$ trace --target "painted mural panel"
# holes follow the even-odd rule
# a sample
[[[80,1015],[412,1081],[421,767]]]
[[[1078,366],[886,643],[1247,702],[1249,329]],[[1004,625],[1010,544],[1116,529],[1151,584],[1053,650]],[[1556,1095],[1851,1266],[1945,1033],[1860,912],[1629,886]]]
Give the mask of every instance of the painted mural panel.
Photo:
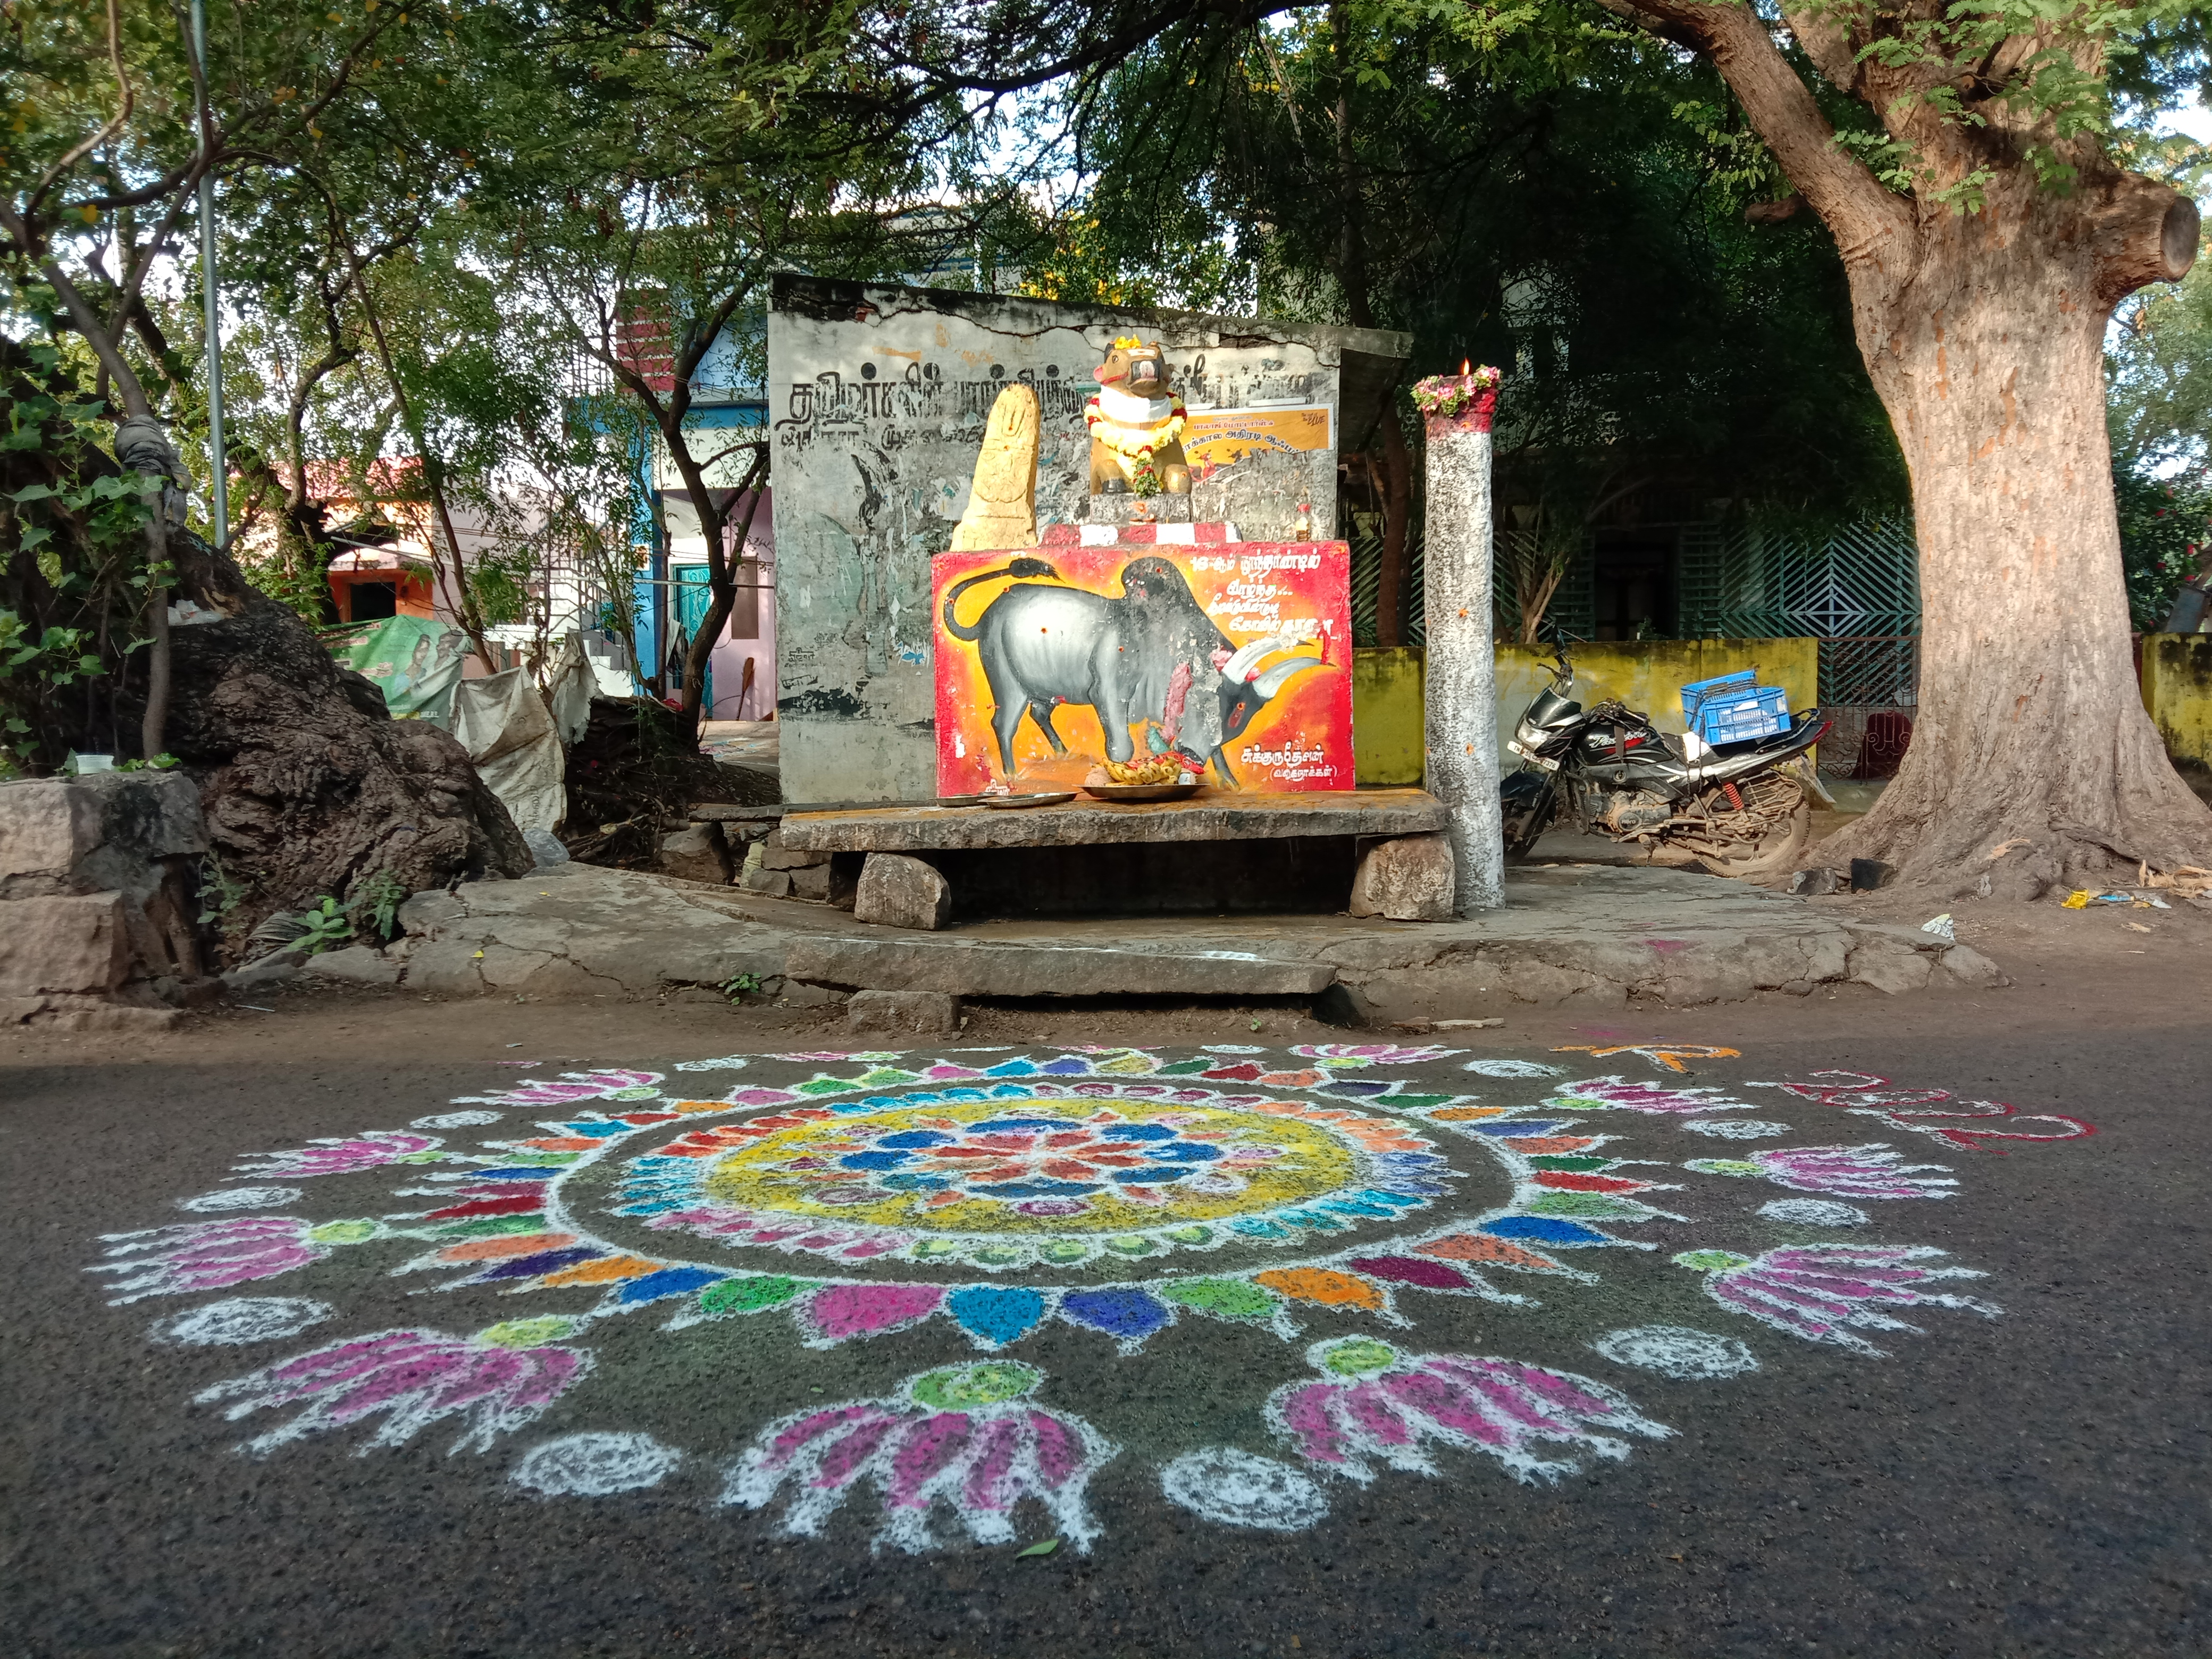
[[[1386,337],[1306,325],[1064,306],[1011,297],[850,283],[779,277],[769,325],[769,414],[774,442],[779,696],[785,795],[793,800],[916,798],[936,793],[931,557],[951,544],[992,404],[1008,383],[1028,382],[1040,398],[1040,447],[1036,505],[1039,527],[1082,523],[1089,511],[1088,439],[1082,412],[1112,339],[1133,331],[1158,343],[1193,419],[1242,432],[1257,421],[1279,441],[1251,443],[1194,468],[1194,517],[1236,524],[1249,538],[1288,538],[1302,503],[1311,503],[1315,534],[1333,535],[1340,383],[1347,339],[1370,351]]]
[[[1348,556],[1343,542],[1050,545],[1030,553],[979,551],[942,554],[934,560],[937,791],[967,795],[999,782],[1019,790],[1075,788],[1099,764],[1174,756],[1207,785],[1261,792],[1352,788]]]

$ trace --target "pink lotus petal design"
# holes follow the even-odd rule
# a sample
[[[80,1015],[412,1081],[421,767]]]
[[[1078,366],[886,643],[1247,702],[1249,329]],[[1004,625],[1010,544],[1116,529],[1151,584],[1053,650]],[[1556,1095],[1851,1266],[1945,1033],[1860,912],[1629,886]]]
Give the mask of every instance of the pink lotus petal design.
[[[1436,1045],[1407,1047],[1393,1044],[1324,1044],[1294,1045],[1290,1052],[1307,1059],[1336,1062],[1339,1066],[1358,1066],[1373,1065],[1413,1065],[1447,1058],[1465,1051]]]
[[[309,1220],[296,1217],[244,1217],[205,1223],[179,1224],[104,1237],[109,1258],[88,1270],[121,1275],[109,1288],[126,1293],[111,1297],[111,1305],[122,1305],[150,1297],[216,1290],[281,1274],[322,1258],[339,1239],[319,1241],[310,1235],[318,1231]]]
[[[441,1138],[402,1131],[370,1131],[352,1138],[324,1138],[313,1140],[307,1146],[293,1150],[247,1155],[235,1167],[239,1175],[261,1178],[289,1178],[352,1173],[382,1167],[404,1158],[434,1152],[442,1145]]]
[[[1287,1383],[1269,1396],[1268,1421],[1316,1470],[1365,1483],[1374,1480],[1376,1462],[1397,1470],[1432,1475],[1439,1473],[1428,1449],[1432,1443],[1481,1452],[1496,1459],[1524,1484],[1558,1480],[1581,1468],[1579,1455],[1542,1458],[1536,1449],[1547,1444],[1614,1460],[1626,1459],[1630,1443],[1595,1431],[1608,1428],[1654,1439],[1675,1431],[1642,1416],[1626,1396],[1589,1378],[1505,1358],[1446,1354],[1405,1357],[1386,1344],[1362,1338],[1317,1344],[1309,1353],[1325,1380]]]
[[[1620,1108],[1648,1114],[1689,1114],[1740,1108],[1745,1103],[1728,1098],[1718,1087],[1680,1088],[1624,1079],[1615,1076],[1563,1085],[1555,1089],[1553,1098],[1538,1109],[1571,1108],[1577,1102],[1589,1103],[1602,1108]]]
[[[1088,1480],[1119,1449],[1081,1419],[1031,1404],[1024,1397],[1043,1379],[1035,1369],[1007,1361],[929,1372],[908,1380],[890,1396],[805,1410],[770,1423],[731,1471],[720,1501],[758,1510],[787,1494],[782,1527],[793,1535],[817,1536],[831,1514],[860,1488],[872,1483],[881,1510],[875,1542],[916,1553],[939,1544],[933,1522],[940,1507],[979,1544],[1004,1544],[1015,1539],[1014,1511],[1026,1499],[1044,1508],[1054,1532],[1086,1553],[1099,1531],[1085,1503]]]
[[[1721,1306],[1811,1342],[1839,1346],[1874,1358],[1885,1352],[1854,1332],[1857,1329],[1885,1329],[1919,1333],[1921,1328],[1890,1316],[1885,1309],[1929,1305],[1964,1310],[1994,1318],[2002,1310],[1983,1301],[1922,1288],[1936,1281],[1985,1276],[1966,1267],[1914,1265],[1945,1253],[1933,1247],[1868,1246],[1823,1243],[1778,1249],[1751,1260],[1723,1251],[1693,1251],[1674,1257],[1676,1263],[1710,1273],[1705,1292]]]
[[[197,1402],[233,1401],[224,1415],[233,1421],[256,1411],[305,1406],[290,1421],[246,1443],[243,1449],[259,1455],[315,1432],[346,1427],[380,1413],[384,1422],[356,1454],[400,1445],[434,1423],[458,1416],[465,1431],[450,1451],[488,1449],[494,1438],[531,1423],[592,1367],[589,1352],[562,1346],[509,1347],[432,1331],[398,1328],[334,1344],[202,1391]]]
[[[1871,1200],[1954,1197],[1958,1184],[1945,1165],[1931,1164],[1905,1164],[1887,1142],[1867,1145],[1776,1149],[1750,1152],[1743,1160],[1709,1159],[1690,1161],[1683,1167],[1711,1173],[1760,1176],[1794,1190]]]
[[[664,1073],[620,1068],[599,1068],[589,1072],[563,1073],[561,1081],[528,1079],[510,1091],[490,1096],[456,1097],[454,1103],[490,1104],[511,1107],[558,1106],[578,1101],[599,1098],[628,1089],[650,1087],[661,1082]]]

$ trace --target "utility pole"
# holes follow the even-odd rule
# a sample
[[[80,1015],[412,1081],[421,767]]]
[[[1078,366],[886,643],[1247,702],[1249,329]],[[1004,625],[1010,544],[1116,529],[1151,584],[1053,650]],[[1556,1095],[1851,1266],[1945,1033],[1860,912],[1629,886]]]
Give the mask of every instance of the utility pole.
[[[211,540],[220,552],[228,539],[227,462],[223,419],[222,350],[212,171],[207,164],[211,138],[204,0],[191,0],[191,18],[193,49],[200,70],[198,106],[203,167],[198,187],[200,246],[204,307],[204,325],[208,397]]]

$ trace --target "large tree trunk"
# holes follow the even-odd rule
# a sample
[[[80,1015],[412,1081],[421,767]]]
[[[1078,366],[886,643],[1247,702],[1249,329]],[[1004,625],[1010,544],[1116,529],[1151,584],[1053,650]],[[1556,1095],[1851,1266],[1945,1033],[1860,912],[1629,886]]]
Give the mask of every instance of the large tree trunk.
[[[2045,73],[2101,79],[2106,46],[2073,15],[1991,44],[1940,0],[1783,7],[1789,30],[1823,79],[1876,114],[1909,164],[1905,194],[1890,189],[1837,136],[1764,13],[1716,0],[1601,0],[1656,33],[1709,55],[1785,173],[1833,234],[1850,281],[1858,344],[1910,465],[1920,547],[1923,623],[1920,717],[1903,771],[1869,814],[1823,846],[1829,856],[1878,854],[1929,884],[2030,897],[2069,874],[2094,881],[2146,861],[2212,863],[2212,814],[2179,781],[2140,703],[2132,665],[2100,366],[2100,340],[2114,305],[2137,288],[2185,275],[2199,249],[2197,210],[2176,191],[2115,166],[2094,131],[2060,125],[2025,79]],[[2031,161],[2063,172],[2043,181]],[[2027,846],[1987,856],[2015,836]]]
[[[1916,272],[1891,293],[1864,266],[1853,272],[1862,346],[1911,468],[1923,609],[1919,712],[1905,765],[1873,809],[1822,849],[1832,857],[1881,857],[1917,878],[2028,898],[2062,878],[2091,881],[2132,872],[2136,864],[2212,863],[2212,814],[2175,775],[2137,690],[2112,489],[2102,378],[2102,339],[2112,302],[2100,296],[2094,204],[2047,195],[1994,202],[1984,214],[1923,218]],[[2193,253],[2194,213],[2175,226]],[[2015,838],[2027,843],[1993,862],[1988,853]]]

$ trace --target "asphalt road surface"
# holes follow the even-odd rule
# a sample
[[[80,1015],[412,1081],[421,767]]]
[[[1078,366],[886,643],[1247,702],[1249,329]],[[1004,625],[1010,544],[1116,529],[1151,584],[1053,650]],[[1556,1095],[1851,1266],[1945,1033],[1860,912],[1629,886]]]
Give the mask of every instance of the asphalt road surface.
[[[2207,1652],[2206,1090],[2196,1031],[2136,1004],[2077,1018],[2069,987],[2045,982],[2002,1005],[1845,1005],[1623,1015],[1613,1024],[1388,1038],[1264,1016],[1147,1044],[1146,1022],[1007,1014],[891,1060],[815,1058],[848,1042],[736,1030],[720,1012],[423,1007],[401,1000],[288,1012],[149,1053],[21,1048],[0,1078],[9,1270],[3,1649],[21,1656],[1316,1655],[2202,1654]]]

